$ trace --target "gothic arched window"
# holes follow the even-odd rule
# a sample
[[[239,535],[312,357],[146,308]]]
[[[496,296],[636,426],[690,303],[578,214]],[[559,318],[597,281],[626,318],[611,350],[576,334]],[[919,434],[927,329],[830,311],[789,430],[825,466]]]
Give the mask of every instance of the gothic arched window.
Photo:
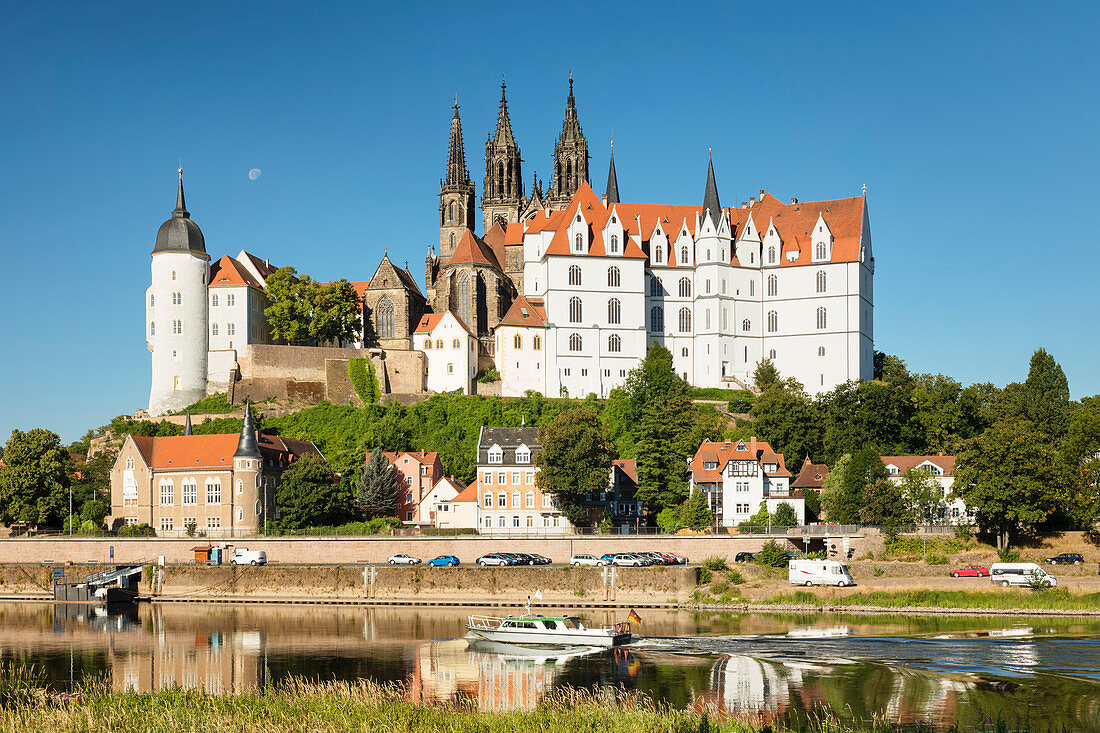
[[[621,280],[619,267],[612,266],[608,270],[607,281],[608,287],[620,287]]]
[[[744,319],[742,323],[742,329],[745,333],[751,331],[751,321],[748,319]]]
[[[684,308],[679,309],[679,330],[684,333],[691,333],[691,322],[692,318],[690,309]]]
[[[653,276],[650,282],[650,297],[659,297],[662,293],[662,284],[659,278]]]
[[[518,334],[514,336],[514,343],[513,345],[515,349],[522,349],[522,336]]]
[[[576,265],[571,265],[568,271],[568,284],[571,286],[580,286],[582,283],[581,271],[580,267]]]
[[[572,333],[569,338],[569,350],[573,352],[578,352],[582,350],[582,340],[580,335],[576,333]]]
[[[458,220],[458,206],[457,202],[452,201],[449,206],[449,221],[454,222]]]
[[[583,252],[583,235],[580,233],[578,233],[575,238],[575,252]]]
[[[815,247],[815,258],[819,260],[824,260],[826,257],[826,245],[823,243],[818,243]]]
[[[611,324],[619,324],[621,321],[621,305],[619,299],[613,298],[608,301],[608,322]]]
[[[774,360],[776,357],[776,351],[773,349],[769,351],[769,359]]]
[[[383,297],[379,303],[377,309],[377,321],[376,325],[380,338],[394,338],[394,308],[391,300],[387,297]]]
[[[679,280],[679,297],[691,297],[691,282],[689,278],[684,277]]]
[[[774,264],[776,259],[776,251],[774,246],[769,247],[768,254],[768,264]]]
[[[767,328],[769,333],[777,332],[778,328],[778,320],[776,311],[769,311],[767,315]]]
[[[650,319],[650,330],[654,332],[663,332],[664,328],[663,308],[659,306],[655,306],[651,308]]]
[[[610,253],[618,253],[618,239],[617,235],[612,235],[610,238]]]
[[[465,324],[469,325],[471,321],[471,298],[470,277],[468,272],[461,272],[458,277],[455,296],[458,302],[458,313],[459,317]]]
[[[689,251],[687,245],[681,247],[680,263],[678,264],[685,265],[689,265]]]
[[[826,291],[826,275],[824,271],[818,271],[816,275],[816,292],[822,293]]]
[[[774,275],[770,275],[767,280],[767,295],[771,297],[777,295],[777,277]]]
[[[820,357],[824,357],[825,355],[825,348],[824,346],[820,346],[818,350],[818,356]]]
[[[582,304],[580,297],[572,297],[569,302],[569,323],[580,323],[583,315]]]
[[[617,334],[610,334],[608,342],[608,351],[611,353],[617,353],[621,352],[621,337]]]
[[[817,310],[817,329],[825,329],[827,326],[827,317],[826,308],[820,306]]]

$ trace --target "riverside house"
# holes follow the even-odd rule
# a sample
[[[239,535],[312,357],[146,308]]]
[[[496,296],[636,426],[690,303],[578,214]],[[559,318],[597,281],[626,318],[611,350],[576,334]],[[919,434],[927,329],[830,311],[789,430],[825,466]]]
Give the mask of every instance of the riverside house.
[[[734,526],[749,519],[765,503],[769,513],[774,513],[780,504],[785,503],[792,505],[800,525],[805,523],[805,505],[802,492],[791,488],[791,473],[785,468],[783,455],[775,452],[768,443],[754,438],[747,440],[712,442],[705,439],[690,462],[691,490],[702,489],[718,526]]]

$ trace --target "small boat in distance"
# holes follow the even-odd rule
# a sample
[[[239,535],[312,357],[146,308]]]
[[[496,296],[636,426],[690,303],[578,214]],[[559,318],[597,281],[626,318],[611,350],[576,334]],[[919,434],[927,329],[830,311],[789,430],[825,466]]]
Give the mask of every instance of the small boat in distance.
[[[471,614],[466,625],[468,640],[483,640],[516,644],[588,646],[613,647],[628,642],[631,638],[629,623],[618,623],[612,627],[586,628],[577,616],[549,616],[526,614],[518,616],[497,617]]]

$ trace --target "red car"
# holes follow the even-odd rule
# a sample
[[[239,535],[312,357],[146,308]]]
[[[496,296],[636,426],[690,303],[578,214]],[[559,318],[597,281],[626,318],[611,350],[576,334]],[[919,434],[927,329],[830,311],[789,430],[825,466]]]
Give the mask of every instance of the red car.
[[[990,572],[988,567],[976,565],[969,565],[962,568],[951,571],[951,577],[988,577]]]

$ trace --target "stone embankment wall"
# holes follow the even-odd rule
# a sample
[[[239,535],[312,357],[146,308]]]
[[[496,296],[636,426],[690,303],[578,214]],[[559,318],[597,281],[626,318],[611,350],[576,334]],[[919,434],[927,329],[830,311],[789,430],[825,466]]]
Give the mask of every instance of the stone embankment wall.
[[[567,562],[574,553],[600,554],[646,550],[659,550],[682,554],[696,563],[711,555],[723,556],[731,562],[738,551],[758,551],[768,538],[760,536],[673,535],[669,536],[579,536],[559,538],[541,538],[474,536],[448,537],[377,537],[353,539],[298,539],[244,538],[231,542],[233,546],[265,551],[271,563],[325,564],[383,563],[393,553],[406,553],[427,560],[438,555],[448,554],[457,556],[463,564],[470,564],[483,554],[498,551],[539,553],[557,562]],[[210,544],[209,540],[197,538],[101,538],[91,539],[9,538],[0,540],[0,563],[107,563],[154,562],[163,555],[167,564],[192,563],[194,555],[191,548]],[[792,538],[785,543],[789,549],[801,549],[801,543]],[[852,546],[858,554],[862,538],[852,538]]]

